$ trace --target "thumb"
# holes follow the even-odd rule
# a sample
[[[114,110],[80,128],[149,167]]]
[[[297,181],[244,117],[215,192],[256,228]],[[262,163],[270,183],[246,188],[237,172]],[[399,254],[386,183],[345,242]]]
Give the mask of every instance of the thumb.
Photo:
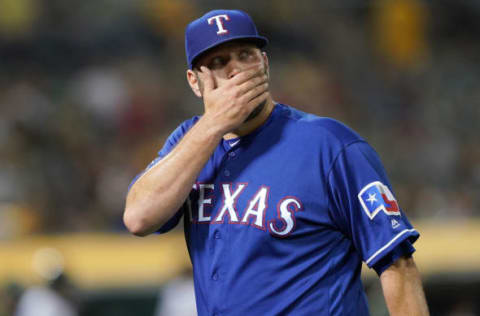
[[[203,82],[205,91],[209,91],[213,90],[215,85],[214,83],[214,79],[211,72],[207,67],[203,66],[201,66],[200,69],[201,78]]]

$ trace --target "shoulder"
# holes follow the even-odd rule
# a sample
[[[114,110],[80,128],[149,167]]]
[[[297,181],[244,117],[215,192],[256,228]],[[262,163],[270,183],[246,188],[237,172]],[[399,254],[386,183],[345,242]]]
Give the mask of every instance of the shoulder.
[[[174,132],[178,132],[184,134],[193,127],[200,118],[200,116],[195,116],[191,118],[184,121],[176,128]]]
[[[195,116],[185,121],[184,121],[176,127],[176,129],[171,133],[169,138],[171,141],[175,141],[175,142],[181,139],[195,124],[200,118],[199,116]]]
[[[179,125],[177,127],[168,137],[165,142],[163,146],[158,153],[159,157],[150,164],[147,169],[154,165],[159,159],[167,155],[178,143],[199,119],[199,117],[195,116],[183,122]]]
[[[286,105],[278,104],[279,110],[279,117],[287,121],[294,126],[297,131],[305,134],[312,138],[319,137],[324,141],[342,146],[346,146],[359,141],[365,141],[358,133],[345,124],[332,118],[326,117],[321,117],[313,114],[307,113]]]

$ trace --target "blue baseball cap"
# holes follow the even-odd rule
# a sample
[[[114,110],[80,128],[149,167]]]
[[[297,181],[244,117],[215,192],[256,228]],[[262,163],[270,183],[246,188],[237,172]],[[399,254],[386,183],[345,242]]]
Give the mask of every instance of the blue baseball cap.
[[[208,50],[213,48],[223,43],[234,40],[243,39],[248,40],[254,43],[260,48],[264,47],[268,42],[267,38],[259,35],[256,27],[250,16],[245,12],[238,10],[212,10],[188,25],[185,32],[185,45],[187,61],[189,69],[192,69],[194,64],[199,56]]]

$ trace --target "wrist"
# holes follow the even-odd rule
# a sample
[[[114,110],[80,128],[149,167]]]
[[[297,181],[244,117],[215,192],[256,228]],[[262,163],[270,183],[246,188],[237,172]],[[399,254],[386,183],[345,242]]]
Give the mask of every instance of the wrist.
[[[220,141],[221,139],[226,133],[219,124],[216,124],[215,120],[214,120],[210,118],[206,115],[205,115],[200,118],[196,125],[199,130],[199,133],[203,135],[208,139],[213,141],[216,142]]]

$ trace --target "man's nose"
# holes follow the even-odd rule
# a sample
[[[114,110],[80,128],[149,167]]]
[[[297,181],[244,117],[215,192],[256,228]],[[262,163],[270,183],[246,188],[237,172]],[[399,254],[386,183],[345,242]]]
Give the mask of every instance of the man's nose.
[[[229,80],[241,72],[242,70],[240,62],[236,59],[235,58],[231,58],[227,66],[227,74]]]

